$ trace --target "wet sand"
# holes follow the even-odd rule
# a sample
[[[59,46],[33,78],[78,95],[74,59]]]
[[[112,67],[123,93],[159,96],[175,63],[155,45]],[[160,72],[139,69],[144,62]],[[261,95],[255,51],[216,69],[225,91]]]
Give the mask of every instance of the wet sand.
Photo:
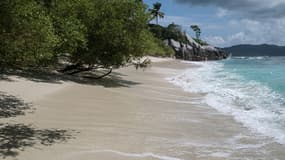
[[[111,78],[101,81],[87,84],[71,82],[49,83],[15,79],[14,81],[0,80],[0,91],[22,98],[26,103],[32,103],[33,112],[25,115],[7,118],[0,118],[0,123],[6,124],[0,130],[0,137],[6,136],[5,142],[0,142],[0,159],[37,160],[92,160],[96,159],[105,160],[190,160],[202,159],[215,160],[231,159],[235,160],[242,159],[285,159],[284,147],[263,136],[253,133],[235,121],[230,117],[222,114],[207,106],[201,106],[199,102],[203,99],[203,95],[185,92],[180,88],[169,83],[165,78],[177,75],[190,67],[198,67],[191,64],[182,63],[174,60],[157,62],[144,71],[129,67],[116,70]],[[13,128],[8,131],[4,130],[5,126],[16,126],[20,129]],[[17,136],[6,137],[12,133],[16,131],[22,131]],[[14,143],[14,148],[10,147],[6,141]],[[12,155],[9,148],[16,154]]]

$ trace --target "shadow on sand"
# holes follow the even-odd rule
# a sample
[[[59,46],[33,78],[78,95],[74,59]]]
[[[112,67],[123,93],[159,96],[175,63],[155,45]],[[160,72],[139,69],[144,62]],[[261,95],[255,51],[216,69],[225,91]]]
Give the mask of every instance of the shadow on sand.
[[[1,71],[0,73],[0,80],[3,80],[11,82],[14,81],[10,79],[7,75],[1,74]]]
[[[21,78],[25,78],[26,79],[34,82],[51,83],[55,83],[59,84],[63,82],[63,81],[67,81],[81,84],[92,85],[98,85],[103,86],[108,88],[125,87],[129,87],[133,85],[139,85],[140,83],[124,79],[123,77],[127,76],[126,75],[116,72],[114,72],[108,76],[103,78],[104,79],[96,79],[84,78],[81,76],[77,76],[65,75],[55,72],[46,71],[30,70],[24,70],[26,71],[20,70],[8,70],[4,71],[0,71],[0,80],[9,81],[13,81],[8,77],[11,76],[17,76]],[[91,73],[87,74],[89,73],[85,74],[84,76],[91,76],[95,74]],[[100,71],[99,74],[100,76]]]
[[[9,157],[14,157],[18,155],[20,151],[24,151],[27,147],[32,147],[36,145],[36,144],[40,144],[46,146],[53,145],[51,144],[65,142],[70,139],[75,137],[72,136],[72,131],[55,129],[37,129],[31,125],[17,124],[0,124],[0,156],[4,158]]]
[[[0,157],[6,158],[7,157],[16,157],[19,153],[19,152],[24,150],[28,147],[32,147],[38,144],[41,145],[48,146],[53,144],[67,141],[67,140],[75,137],[71,136],[76,132],[72,130],[48,129],[38,129],[32,125],[18,124],[12,124],[6,123],[4,124],[0,124]],[[25,115],[26,112],[32,110],[31,104],[26,103],[22,100],[14,96],[10,95],[0,92],[0,118],[8,118],[17,116],[21,115]]]
[[[16,157],[22,151],[26,149],[31,147],[48,146],[56,143],[60,143],[65,142],[70,139],[75,138],[73,134],[77,134],[77,132],[73,130],[51,129],[42,129],[38,128],[33,125],[29,124],[16,124],[4,123],[0,125],[0,157],[6,158],[7,157]],[[113,72],[112,74],[107,77],[98,80],[73,76],[58,74],[60,73],[54,73],[47,71],[41,71],[31,70],[27,71],[19,70],[11,70],[5,71],[1,70],[0,73],[0,81],[6,81],[13,82],[14,80],[9,76],[15,76],[29,80],[29,81],[45,83],[53,83],[60,84],[67,81],[87,85],[99,85],[105,87],[109,87],[113,88],[120,87],[130,87],[134,85],[139,85],[140,83],[124,79],[125,75],[117,72]],[[19,116],[24,115],[29,112],[35,112],[31,104],[26,103],[22,100],[12,95],[9,95],[5,93],[0,91],[0,118],[7,118]]]
[[[21,115],[24,115],[26,110],[32,110],[31,104],[25,103],[23,100],[16,97],[12,95],[8,95],[3,92],[0,91],[0,118],[6,118],[13,117]]]

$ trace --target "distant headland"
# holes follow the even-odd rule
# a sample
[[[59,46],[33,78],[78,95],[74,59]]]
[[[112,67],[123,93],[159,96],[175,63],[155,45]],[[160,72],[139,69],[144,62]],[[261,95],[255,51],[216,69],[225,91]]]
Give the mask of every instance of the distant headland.
[[[222,48],[233,55],[231,56],[285,56],[285,46],[270,45],[268,44],[254,45],[245,44],[241,45],[238,45],[230,47],[224,48]]]

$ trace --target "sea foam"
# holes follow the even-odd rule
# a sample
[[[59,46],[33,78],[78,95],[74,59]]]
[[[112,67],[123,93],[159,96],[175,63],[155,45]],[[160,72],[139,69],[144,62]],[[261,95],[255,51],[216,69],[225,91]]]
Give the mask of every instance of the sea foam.
[[[133,153],[123,152],[115,150],[111,150],[107,149],[108,150],[91,150],[83,151],[79,153],[76,153],[76,155],[84,154],[89,153],[104,153],[115,154],[120,156],[136,158],[152,158],[162,160],[183,160],[183,159],[167,156],[163,155],[155,154],[151,152],[137,153]]]
[[[186,71],[183,74],[167,79],[171,82],[181,87],[186,91],[194,93],[202,93],[207,94],[200,103],[208,105],[225,114],[233,116],[236,121],[240,122],[251,130],[273,138],[278,142],[285,145],[285,101],[283,97],[268,87],[256,81],[249,81],[242,76],[233,72],[226,71],[224,64],[220,62],[203,62],[197,63],[194,64],[199,64],[201,67],[192,68]]]

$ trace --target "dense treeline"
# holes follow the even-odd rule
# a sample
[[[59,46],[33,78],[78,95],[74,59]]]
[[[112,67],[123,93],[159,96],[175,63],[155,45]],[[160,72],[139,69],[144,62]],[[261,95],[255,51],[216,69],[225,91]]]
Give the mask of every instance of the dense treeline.
[[[153,36],[147,25],[151,16],[147,11],[147,7],[142,1],[136,0],[58,0],[0,0],[0,67],[5,66],[23,68],[33,66],[53,66],[58,63],[59,57],[67,56],[72,68],[94,69],[101,67],[105,68],[118,67],[128,63],[131,59],[144,56],[146,54],[159,54],[157,55],[173,54],[173,51],[165,46],[161,41]],[[67,68],[63,71],[69,70]]]
[[[0,3],[0,62],[2,65],[19,66],[25,66],[33,64],[45,64],[53,58],[53,49],[57,46],[59,41],[58,37],[55,33],[55,29],[53,26],[52,18],[44,11],[42,6],[39,5],[36,1],[26,0],[2,0]]]
[[[172,23],[173,24],[170,24],[166,27],[161,26],[159,25],[153,24],[149,24],[150,31],[152,32],[155,37],[162,40],[173,39],[180,42],[185,43],[186,43],[186,33],[182,31],[182,27],[176,24]]]

